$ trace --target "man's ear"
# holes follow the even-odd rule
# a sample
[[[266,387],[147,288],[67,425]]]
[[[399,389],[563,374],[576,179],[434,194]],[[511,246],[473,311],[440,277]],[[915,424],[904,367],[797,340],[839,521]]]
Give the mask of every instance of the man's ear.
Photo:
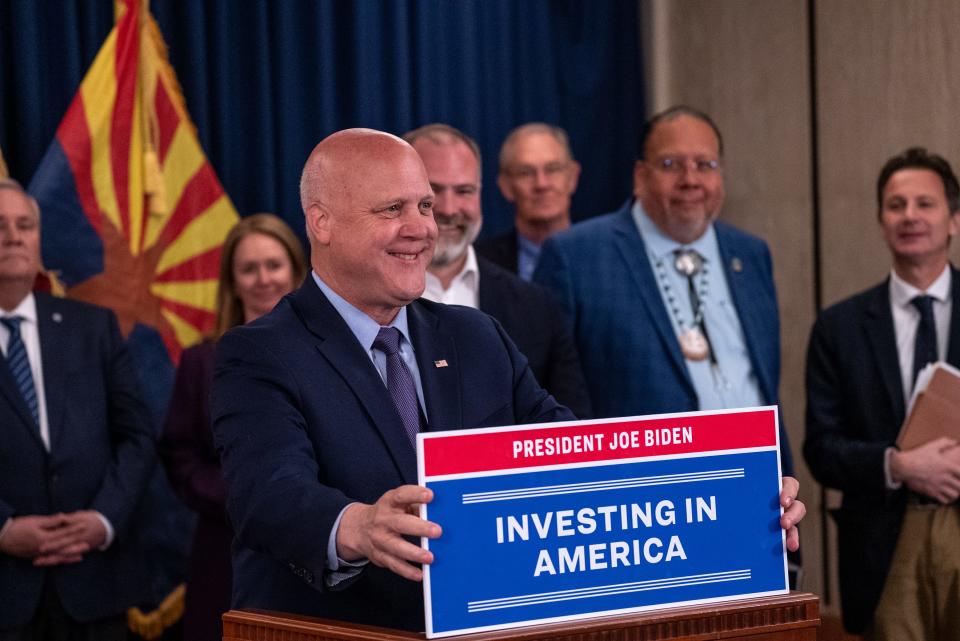
[[[512,203],[515,202],[515,196],[513,190],[513,185],[504,173],[500,171],[497,178],[497,184],[503,196],[507,201]]]
[[[330,241],[331,227],[331,217],[329,211],[318,203],[313,203],[307,209],[305,213],[307,231],[308,235],[321,245],[328,245]]]
[[[636,199],[641,199],[645,196],[646,172],[648,171],[648,167],[643,160],[637,160],[634,165],[633,178],[633,194]]]

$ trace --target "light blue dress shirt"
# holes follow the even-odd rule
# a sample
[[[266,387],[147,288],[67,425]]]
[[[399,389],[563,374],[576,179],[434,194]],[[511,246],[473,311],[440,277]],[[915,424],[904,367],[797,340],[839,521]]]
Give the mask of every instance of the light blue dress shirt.
[[[381,327],[377,322],[333,291],[315,272],[310,272],[315,282],[346,323],[374,364],[386,386],[386,354],[372,348]],[[420,374],[409,333],[406,307],[402,307],[389,326],[397,328],[401,334],[399,352],[401,357],[414,378],[421,411],[427,416]]]
[[[518,276],[525,281],[531,281],[539,259],[542,248],[542,245],[536,243],[527,238],[517,231],[518,245]]]
[[[646,214],[638,200],[634,204],[632,215],[644,242],[649,260],[666,310],[678,338],[682,330],[693,327],[694,313],[689,296],[687,278],[674,268],[674,251],[683,248],[695,249],[704,259],[703,273],[693,278],[701,297],[704,320],[717,363],[715,368],[709,358],[698,361],[684,359],[698,398],[699,409],[705,410],[760,406],[764,404],[757,377],[753,371],[741,324],[730,293],[714,228],[710,225],[704,234],[691,244],[683,245],[664,234]],[[668,300],[667,284],[675,300],[673,304]],[[673,306],[679,309],[680,320],[672,311]],[[701,284],[705,276],[706,286]]]

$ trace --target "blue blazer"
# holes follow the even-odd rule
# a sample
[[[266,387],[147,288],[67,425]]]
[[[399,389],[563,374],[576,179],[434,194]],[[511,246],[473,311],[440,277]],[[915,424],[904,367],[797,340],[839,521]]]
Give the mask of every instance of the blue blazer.
[[[365,349],[309,276],[301,288],[283,299],[271,313],[250,324],[233,329],[219,340],[211,407],[215,438],[227,483],[227,508],[235,531],[233,607],[264,608],[411,630],[423,630],[422,586],[371,564],[354,580],[328,590],[324,580],[329,535],[341,510],[353,501],[373,503],[390,488],[417,482],[415,455],[387,389]],[[476,310],[418,300],[407,306],[410,333],[420,371],[430,431],[573,419],[572,414],[538,386],[524,358],[494,319]]]
[[[872,623],[897,543],[908,498],[907,489],[889,490],[886,486],[883,464],[885,449],[894,444],[906,414],[893,317],[890,308],[888,280],[822,311],[812,330],[808,349],[806,375],[807,404],[804,455],[812,474],[821,484],[843,491],[843,503],[837,512],[839,573],[844,624],[848,631],[860,634]],[[960,368],[960,271],[951,269],[952,312],[946,361]]]
[[[594,415],[600,418],[698,410],[698,400],[645,249],[631,213],[633,202],[629,200],[619,211],[582,222],[546,241],[533,279],[552,291],[570,316]],[[746,339],[750,359],[765,403],[779,404],[780,348],[780,328],[770,253],[764,241],[717,221],[714,225],[727,281]],[[793,474],[792,456],[781,419],[781,460],[784,474]]]
[[[66,611],[80,623],[120,614],[140,601],[146,583],[131,527],[137,505],[155,464],[154,431],[137,387],[137,376],[119,333],[116,318],[107,310],[87,304],[37,293],[36,300],[51,451],[46,451],[37,428],[5,362],[0,363],[0,523],[13,516],[40,515],[89,509],[100,511],[115,528],[115,539],[107,551],[89,551],[80,563],[44,569],[33,567],[30,560],[0,554],[0,630],[27,624],[39,604],[45,576],[50,576]]]

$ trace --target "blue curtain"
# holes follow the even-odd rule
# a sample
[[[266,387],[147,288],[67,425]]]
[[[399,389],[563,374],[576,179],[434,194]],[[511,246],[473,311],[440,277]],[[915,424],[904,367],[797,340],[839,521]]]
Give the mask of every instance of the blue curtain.
[[[635,142],[644,114],[636,0],[541,0],[259,0],[152,0],[151,9],[161,28],[204,148],[241,215],[270,210],[284,217],[303,238],[298,191],[299,172],[312,147],[331,131],[362,125],[399,133],[432,121],[448,122],[476,138],[484,152],[484,235],[510,227],[513,214],[495,186],[499,145],[511,128],[534,119],[561,125],[569,132],[574,152],[584,169],[574,201],[574,218],[581,219],[616,208],[629,194]],[[25,183],[30,180],[84,74],[113,24],[113,0],[0,1],[0,144],[14,177]]]

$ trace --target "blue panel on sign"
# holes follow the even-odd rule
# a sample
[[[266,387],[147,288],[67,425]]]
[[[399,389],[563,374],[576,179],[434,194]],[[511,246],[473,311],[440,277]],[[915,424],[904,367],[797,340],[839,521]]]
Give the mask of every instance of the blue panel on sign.
[[[776,450],[604,465],[427,482],[437,498],[429,505],[429,519],[443,526],[443,536],[429,544],[436,561],[429,567],[433,634],[605,612],[643,609],[656,606],[785,591],[787,586],[778,494],[778,463]]]

